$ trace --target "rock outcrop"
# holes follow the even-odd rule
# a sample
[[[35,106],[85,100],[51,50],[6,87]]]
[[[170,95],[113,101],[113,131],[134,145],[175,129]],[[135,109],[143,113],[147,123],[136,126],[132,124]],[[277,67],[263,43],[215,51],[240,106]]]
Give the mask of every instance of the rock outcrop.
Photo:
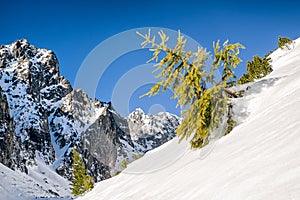
[[[83,158],[90,175],[97,181],[105,180],[124,168],[124,161],[131,162],[148,151],[159,146],[174,137],[174,131],[180,122],[178,117],[168,113],[160,113],[156,115],[146,115],[139,109],[135,111],[126,118],[119,116],[110,103],[102,102],[96,99],[90,99],[84,91],[80,89],[74,90],[66,79],[60,75],[58,60],[52,51],[37,48],[30,44],[26,39],[16,41],[10,45],[0,46],[0,111],[0,147],[1,151],[0,162],[12,169],[18,169],[27,173],[27,166],[36,165],[36,156],[41,157],[45,163],[54,167],[59,174],[68,179],[72,179],[71,166],[71,148],[76,148]]]

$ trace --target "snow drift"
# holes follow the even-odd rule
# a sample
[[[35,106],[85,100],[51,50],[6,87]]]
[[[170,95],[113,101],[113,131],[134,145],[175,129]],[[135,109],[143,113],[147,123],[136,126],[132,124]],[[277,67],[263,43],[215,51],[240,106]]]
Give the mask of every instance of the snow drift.
[[[128,168],[117,176],[97,184],[94,190],[79,199],[96,200],[100,199],[121,200],[162,200],[166,199],[179,200],[186,199],[190,200],[195,199],[229,199],[263,199],[300,199],[300,39],[297,39],[292,50],[283,50],[279,49],[270,55],[274,71],[263,79],[250,84],[250,88],[246,92],[244,97],[235,101],[236,108],[235,113],[238,117],[239,123],[230,134],[199,150],[190,150],[188,142],[183,141],[179,145],[177,137],[157,149],[147,153],[144,157],[130,164]]]

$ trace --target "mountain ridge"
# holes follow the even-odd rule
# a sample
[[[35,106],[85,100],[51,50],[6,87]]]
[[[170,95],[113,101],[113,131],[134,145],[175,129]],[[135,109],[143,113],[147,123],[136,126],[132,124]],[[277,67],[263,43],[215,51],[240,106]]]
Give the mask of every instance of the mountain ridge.
[[[0,139],[0,147],[4,150],[0,162],[13,169],[28,173],[28,169],[37,165],[37,153],[46,164],[53,167],[57,173],[69,180],[72,180],[71,163],[71,149],[76,148],[83,158],[89,173],[97,182],[111,177],[116,173],[123,170],[122,163],[129,163],[141,156],[146,152],[161,145],[175,136],[174,131],[179,123],[179,118],[171,114],[160,114],[162,118],[152,116],[141,113],[135,117],[148,120],[146,124],[142,119],[138,121],[143,124],[144,129],[140,131],[139,137],[133,138],[128,124],[134,125],[131,117],[123,118],[116,112],[110,102],[106,103],[95,99],[90,99],[82,89],[73,89],[69,81],[60,75],[57,57],[51,50],[41,49],[31,45],[26,39],[16,41],[9,45],[1,45],[0,50],[0,62],[1,108],[4,112],[2,119],[4,128],[0,129],[0,137],[12,138],[9,146],[11,150],[2,148],[7,145]],[[135,125],[135,130],[140,130],[141,126]],[[12,154],[20,157],[9,158]],[[156,125],[161,127],[153,130]]]

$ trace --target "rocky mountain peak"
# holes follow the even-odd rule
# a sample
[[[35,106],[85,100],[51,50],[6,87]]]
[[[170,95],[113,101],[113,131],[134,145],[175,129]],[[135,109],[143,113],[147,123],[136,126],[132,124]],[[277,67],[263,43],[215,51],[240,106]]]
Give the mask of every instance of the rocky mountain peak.
[[[126,118],[122,118],[113,108],[111,104],[92,99],[81,89],[73,89],[67,79],[60,75],[57,57],[52,51],[35,47],[26,40],[22,39],[16,41],[9,45],[1,45],[0,50],[0,83],[1,87],[0,110],[2,111],[0,131],[0,146],[1,150],[0,161],[12,169],[16,168],[26,172],[28,166],[37,165],[36,154],[48,165],[52,166],[60,175],[70,180],[72,176],[71,170],[72,158],[71,151],[74,147],[82,156],[90,174],[97,182],[108,178],[123,169],[123,162],[130,163],[139,156],[173,138],[175,129],[179,123],[178,117],[170,114],[160,117],[160,115],[147,115],[141,109],[137,109]]]
[[[65,96],[72,91],[70,84],[65,78],[59,75],[59,65],[55,54],[51,51],[44,49],[39,49],[32,45],[27,40],[23,39],[14,42],[10,45],[4,45],[0,47],[0,56],[1,60],[0,75],[0,83],[2,87],[3,94],[6,94],[8,105],[10,110],[10,114],[13,118],[16,135],[14,139],[15,145],[15,154],[20,154],[21,158],[16,161],[16,166],[24,165],[31,165],[35,164],[35,153],[41,151],[45,162],[51,164],[55,159],[54,154],[54,150],[51,144],[48,120],[48,117],[55,104],[61,100]],[[23,166],[21,170],[26,170]]]
[[[155,115],[149,114],[145,114],[142,109],[138,108],[126,117],[128,124],[129,130],[131,137],[136,143],[140,144],[145,151],[155,148],[160,145],[161,141],[165,142],[175,137],[174,131],[179,124],[180,120],[177,116],[169,113],[162,112]]]

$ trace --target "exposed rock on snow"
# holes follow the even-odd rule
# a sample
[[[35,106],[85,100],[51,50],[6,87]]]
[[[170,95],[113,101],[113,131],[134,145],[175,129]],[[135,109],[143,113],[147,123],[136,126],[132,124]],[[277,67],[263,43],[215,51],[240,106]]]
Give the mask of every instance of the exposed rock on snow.
[[[139,113],[125,119],[118,115],[110,103],[101,102],[96,99],[90,99],[84,91],[80,89],[74,90],[66,79],[60,75],[58,61],[54,53],[49,50],[36,48],[24,39],[16,41],[9,45],[0,46],[0,108],[1,112],[0,121],[0,147],[1,151],[0,162],[12,169],[20,170],[29,174],[32,167],[39,167],[41,163],[45,166],[55,169],[59,174],[68,179],[72,179],[71,166],[71,149],[76,148],[83,158],[90,174],[97,181],[109,178],[117,172],[123,170],[121,166],[124,161],[128,164],[148,151],[160,145],[174,137],[174,130],[179,122],[179,117],[166,113],[162,113],[155,116]],[[136,121],[132,118],[141,119]],[[138,135],[132,131],[137,131]]]

